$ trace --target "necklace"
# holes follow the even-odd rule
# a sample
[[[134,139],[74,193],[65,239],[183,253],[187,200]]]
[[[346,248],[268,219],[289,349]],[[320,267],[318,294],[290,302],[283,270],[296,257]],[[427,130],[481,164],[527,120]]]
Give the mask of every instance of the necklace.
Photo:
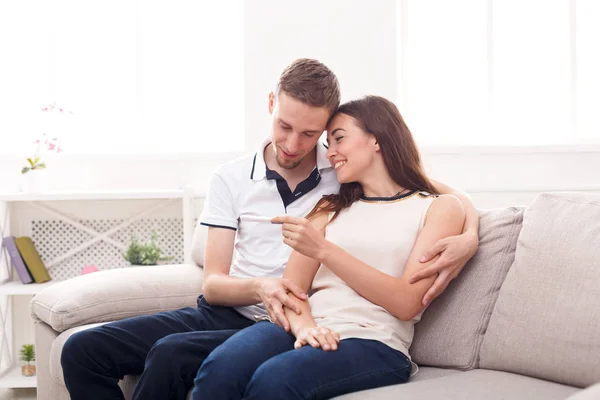
[[[361,196],[360,199],[361,201],[371,203],[381,203],[394,202],[404,200],[412,196],[417,193],[417,191],[405,189],[405,190],[399,192],[395,195],[390,197],[377,197]]]

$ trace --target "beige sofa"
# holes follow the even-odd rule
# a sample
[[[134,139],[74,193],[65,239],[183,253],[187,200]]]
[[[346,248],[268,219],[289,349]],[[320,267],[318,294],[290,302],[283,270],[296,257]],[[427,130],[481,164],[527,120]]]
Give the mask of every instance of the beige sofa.
[[[600,260],[600,196],[577,193],[549,193],[540,195],[530,206],[480,211],[480,249],[461,274],[425,313],[417,327],[411,353],[421,370],[409,383],[341,396],[343,400],[360,399],[543,399],[600,400]],[[196,264],[110,270],[87,275],[56,284],[35,296],[30,305],[34,319],[38,361],[38,399],[49,400],[68,399],[59,360],[64,342],[71,334],[99,323],[186,306],[194,305],[202,284],[202,270]],[[205,232],[200,228],[196,232],[194,261],[201,266]],[[130,399],[137,377],[127,376],[121,383],[126,397]]]

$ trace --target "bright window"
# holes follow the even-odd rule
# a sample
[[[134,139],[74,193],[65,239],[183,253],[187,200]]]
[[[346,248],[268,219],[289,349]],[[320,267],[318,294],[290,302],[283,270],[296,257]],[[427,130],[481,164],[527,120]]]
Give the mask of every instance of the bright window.
[[[600,123],[596,115],[600,105],[600,51],[600,24],[600,2],[593,0],[453,0],[399,0],[397,33],[399,77],[399,106],[419,144],[445,146],[534,145],[573,144],[600,141]]]
[[[244,149],[243,68],[243,4],[241,0],[210,2],[179,0],[168,2],[153,0],[106,0],[101,2],[61,1],[43,2],[8,1],[0,3],[0,54],[4,55],[0,69],[0,153],[19,151],[43,131],[58,137],[67,153],[162,153],[239,151]],[[53,102],[59,107],[74,113],[69,115],[41,113],[39,109]]]

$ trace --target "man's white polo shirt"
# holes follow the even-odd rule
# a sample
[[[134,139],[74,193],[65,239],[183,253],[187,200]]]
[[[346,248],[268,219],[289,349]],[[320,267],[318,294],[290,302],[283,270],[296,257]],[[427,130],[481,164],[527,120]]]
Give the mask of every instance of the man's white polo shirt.
[[[301,182],[292,193],[286,182],[277,172],[267,169],[264,159],[264,148],[271,142],[267,139],[256,153],[245,156],[219,167],[212,176],[200,221],[202,225],[236,230],[235,246],[230,275],[243,278],[256,277],[281,277],[292,251],[290,247],[284,244],[281,233],[281,225],[251,219],[258,216],[271,217],[285,214],[304,217],[311,211],[319,199],[325,195],[338,192],[339,188],[335,172],[326,156],[327,148],[321,143],[317,143],[317,165],[308,178]],[[251,319],[265,319],[268,315],[262,303],[255,306],[237,307],[238,312]]]

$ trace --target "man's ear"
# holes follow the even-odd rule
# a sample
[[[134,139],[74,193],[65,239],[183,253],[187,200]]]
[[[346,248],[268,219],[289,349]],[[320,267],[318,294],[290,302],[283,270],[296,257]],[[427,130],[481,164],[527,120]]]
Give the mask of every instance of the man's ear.
[[[273,115],[272,114],[275,106],[275,96],[273,92],[271,91],[269,94],[269,102],[268,106],[269,114]]]

